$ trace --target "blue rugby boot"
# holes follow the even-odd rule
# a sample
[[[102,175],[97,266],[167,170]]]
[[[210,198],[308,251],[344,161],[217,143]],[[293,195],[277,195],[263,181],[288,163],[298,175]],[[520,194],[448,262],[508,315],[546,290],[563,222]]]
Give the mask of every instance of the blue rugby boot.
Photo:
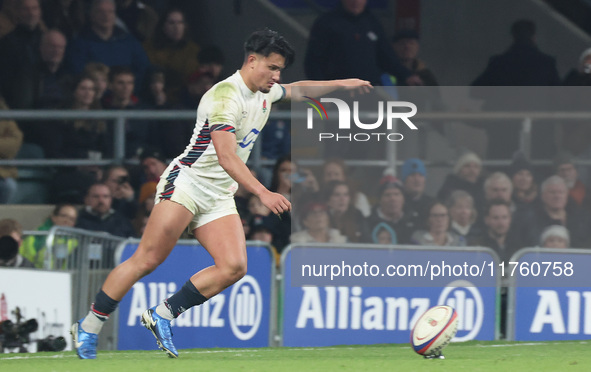
[[[163,318],[155,312],[156,306],[145,311],[142,315],[141,322],[146,328],[152,332],[156,339],[159,347],[167,353],[170,358],[178,358],[178,353],[172,341],[171,321]]]
[[[71,333],[73,340],[73,346],[76,350],[77,354],[80,359],[96,359],[96,353],[98,342],[98,334],[86,332],[82,329],[81,324],[84,319],[83,317],[82,319],[72,325],[70,333]]]

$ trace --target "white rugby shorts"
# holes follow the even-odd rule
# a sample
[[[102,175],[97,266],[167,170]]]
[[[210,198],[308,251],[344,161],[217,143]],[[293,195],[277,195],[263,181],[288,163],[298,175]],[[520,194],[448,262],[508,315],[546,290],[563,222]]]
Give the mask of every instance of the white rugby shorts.
[[[155,201],[156,204],[164,200],[170,200],[183,206],[195,215],[188,228],[190,234],[193,230],[210,222],[225,216],[234,214],[238,214],[233,196],[232,194],[220,195],[211,190],[205,183],[199,183],[189,176],[186,172],[192,172],[190,168],[181,167],[173,162],[165,171],[161,177],[157,187]]]

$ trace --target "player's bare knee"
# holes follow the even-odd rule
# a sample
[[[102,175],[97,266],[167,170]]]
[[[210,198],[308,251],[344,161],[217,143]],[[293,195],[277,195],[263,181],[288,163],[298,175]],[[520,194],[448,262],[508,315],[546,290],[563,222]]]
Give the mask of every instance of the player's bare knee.
[[[236,260],[229,261],[224,264],[222,268],[224,275],[228,282],[234,283],[241,279],[246,274],[247,270],[247,263],[246,259],[234,259]]]
[[[138,273],[142,277],[146,276],[155,270],[163,261],[163,260],[153,255],[147,254],[143,255],[139,255],[136,257],[134,257],[134,263]]]
[[[152,259],[148,258],[143,261],[140,265],[140,271],[144,276],[149,274],[155,270],[160,264],[161,260]]]

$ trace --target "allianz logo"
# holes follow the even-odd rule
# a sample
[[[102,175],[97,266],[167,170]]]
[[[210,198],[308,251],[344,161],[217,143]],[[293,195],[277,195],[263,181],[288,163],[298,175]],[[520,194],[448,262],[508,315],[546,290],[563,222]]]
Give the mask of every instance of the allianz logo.
[[[174,320],[173,327],[202,327],[221,328],[226,327],[228,323],[234,335],[241,340],[251,339],[257,332],[260,326],[263,312],[262,294],[258,283],[254,277],[247,275],[231,287],[230,294],[220,293],[201,305],[189,309]],[[177,291],[177,285],[173,282],[137,282],[132,289],[132,297],[126,325],[132,327],[140,324],[139,320],[143,312],[147,308],[157,305]]]
[[[436,303],[432,303],[431,298],[421,297],[408,297],[364,296],[363,287],[302,287],[303,294],[295,322],[295,328],[359,330],[391,330],[406,331],[411,329],[422,314],[429,308],[438,304],[444,304],[454,307],[458,313],[458,333],[454,341],[464,341],[474,339],[481,329],[484,316],[484,307],[481,295],[477,288],[465,281],[454,281],[442,290]],[[395,293],[396,289],[389,288],[389,292]]]
[[[541,333],[550,330],[555,334],[567,334],[576,335],[580,334],[591,335],[591,292],[570,290],[566,292],[548,289],[541,289],[537,291],[538,301],[529,330],[530,333]]]

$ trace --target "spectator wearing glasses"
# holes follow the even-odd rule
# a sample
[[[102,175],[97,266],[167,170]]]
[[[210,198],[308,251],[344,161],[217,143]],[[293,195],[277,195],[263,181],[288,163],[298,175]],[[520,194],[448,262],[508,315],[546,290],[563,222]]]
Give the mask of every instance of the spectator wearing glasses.
[[[437,202],[430,207],[427,222],[428,230],[418,230],[414,232],[411,238],[411,243],[426,246],[464,246],[465,242],[464,238],[450,230],[450,217],[448,209],[444,204]]]

